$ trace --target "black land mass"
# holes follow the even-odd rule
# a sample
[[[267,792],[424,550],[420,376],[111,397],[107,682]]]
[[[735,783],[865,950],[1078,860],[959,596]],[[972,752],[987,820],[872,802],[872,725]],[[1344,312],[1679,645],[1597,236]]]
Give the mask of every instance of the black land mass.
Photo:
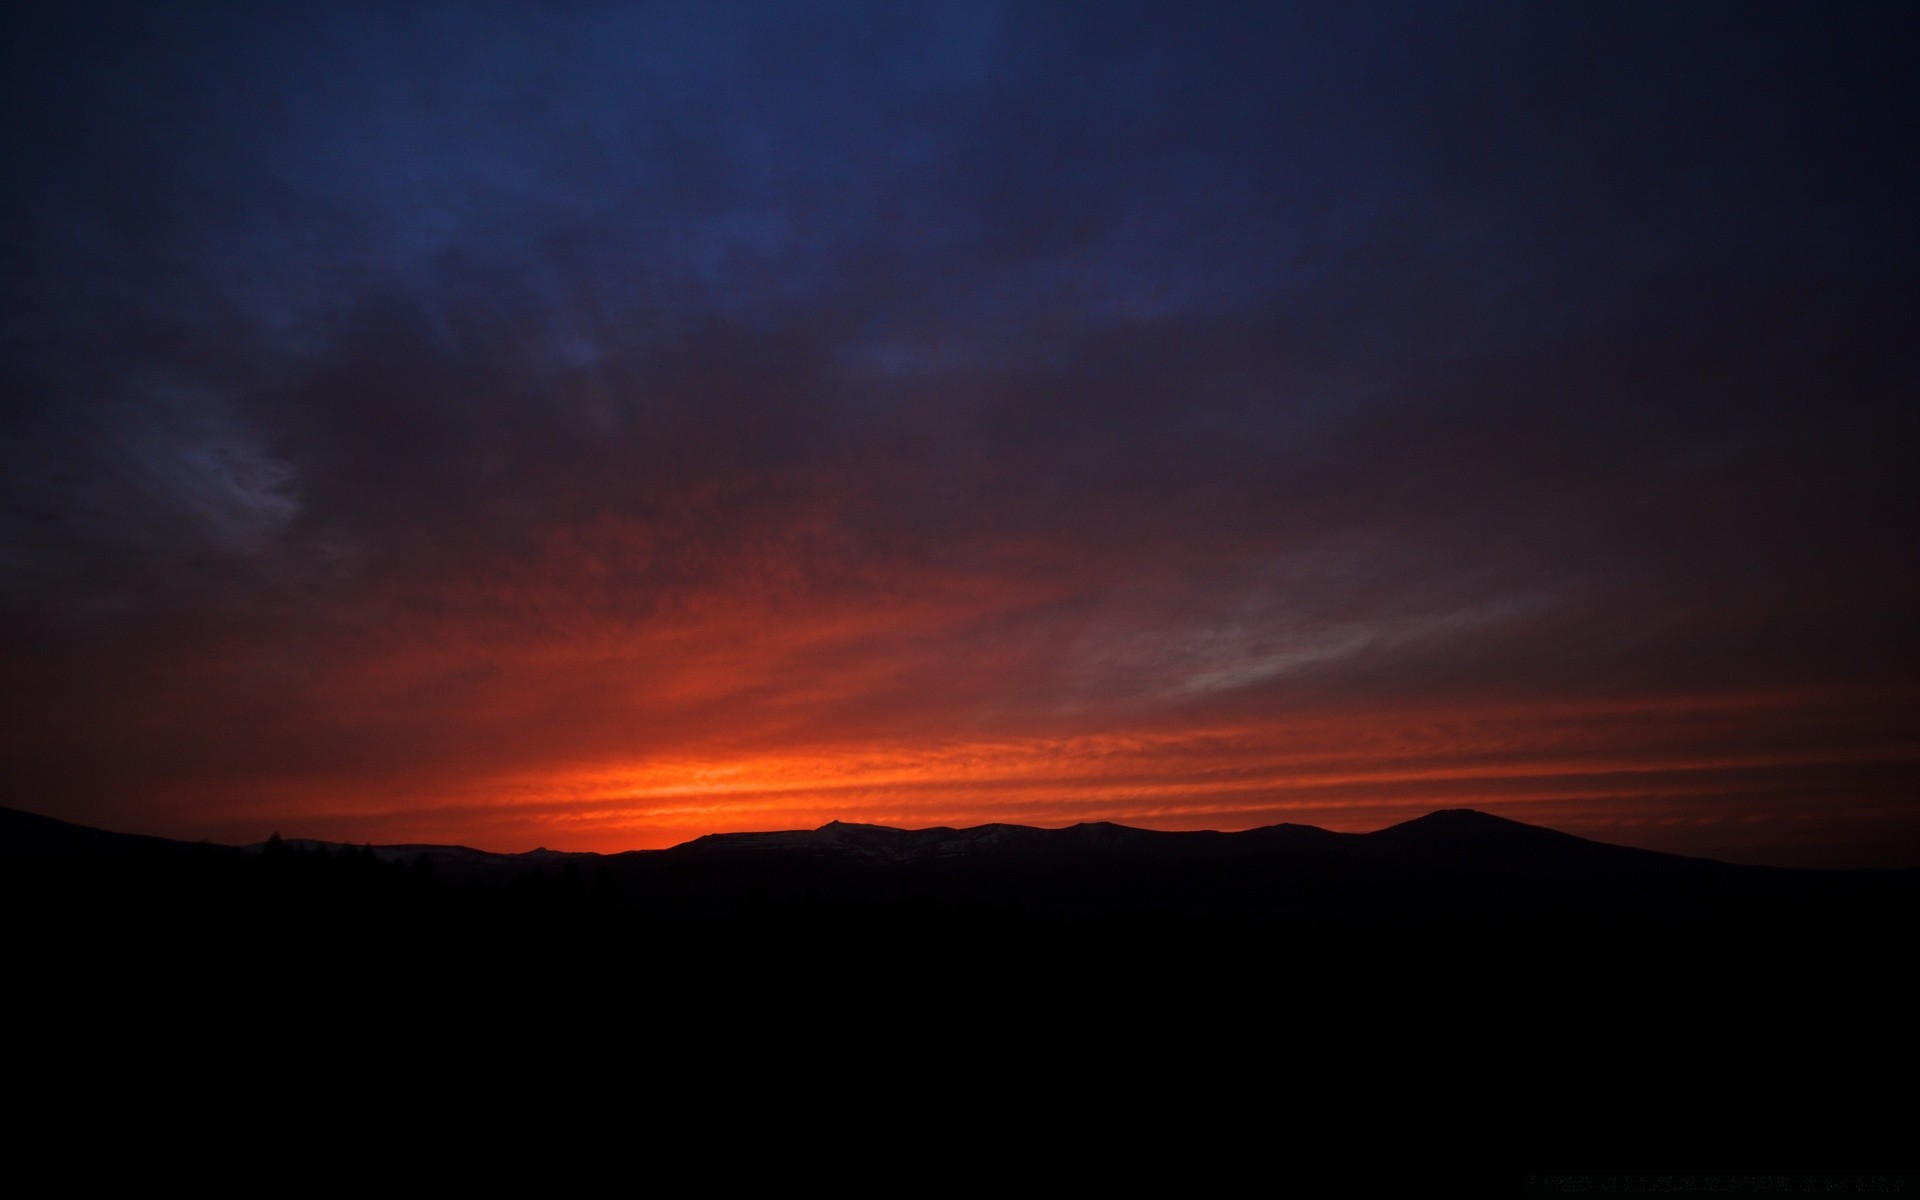
[[[216,929],[315,921],[345,927],[362,918],[384,925],[413,913],[480,923],[582,918],[713,930],[795,921],[880,927],[898,920],[904,935],[918,922],[1053,934],[1168,925],[1235,933],[1458,936],[1491,943],[1540,934],[1661,941],[1681,934],[1772,941],[1800,936],[1851,941],[1887,917],[1911,914],[1920,891],[1920,870],[1827,871],[1741,866],[1606,844],[1474,811],[1444,810],[1366,835],[1287,824],[1237,832],[1160,832],[1095,821],[1057,830],[1010,825],[907,830],[834,821],[815,830],[708,835],[666,850],[600,854],[547,851],[501,854],[441,845],[366,846],[280,838],[244,848],[113,833],[0,807],[0,864],[15,908],[69,921],[112,924],[187,913]]]
[[[1286,824],[1237,833],[1148,831],[1098,822],[1051,830],[1006,825],[908,830],[834,822],[815,830],[707,836],[670,849],[613,854],[495,854],[452,846],[356,846],[287,839],[236,847],[116,834],[0,808],[0,849],[16,1042],[121,1061],[167,1057],[162,1077],[218,1046],[259,1039],[424,1056],[448,1079],[580,1079],[620,1062],[707,1098],[741,1080],[801,1108],[822,1079],[925,1100],[983,1089],[1035,1122],[1052,1106],[1134,1106],[1223,1129],[1287,1117],[1295,1131],[1350,1119],[1396,1130],[1406,1146],[1509,1166],[1612,1146],[1786,1170],[1896,1169],[1878,1154],[1908,1144],[1902,1113],[1876,1090],[1916,1064],[1906,970],[1920,899],[1920,871],[1812,871],[1739,866],[1608,845],[1471,811],[1447,810],[1367,835]]]

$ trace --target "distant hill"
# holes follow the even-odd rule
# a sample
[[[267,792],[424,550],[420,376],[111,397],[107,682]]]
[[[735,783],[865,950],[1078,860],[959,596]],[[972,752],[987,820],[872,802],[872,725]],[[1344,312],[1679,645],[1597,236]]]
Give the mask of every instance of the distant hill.
[[[1471,810],[1444,810],[1372,833],[1344,834],[1292,823],[1233,833],[1152,831],[1097,821],[1054,830],[1006,824],[912,830],[835,821],[811,830],[707,835],[669,849],[605,855],[546,851],[502,855],[463,847],[415,844],[359,848],[299,839],[246,847],[222,847],[107,832],[0,808],[0,861],[48,886],[68,875],[110,892],[124,881],[150,895],[196,875],[243,877],[276,854],[306,862],[305,876],[378,877],[370,867],[316,869],[314,862],[376,864],[440,891],[462,893],[573,887],[624,913],[667,919],[731,919],[780,912],[862,914],[904,908],[999,923],[1176,920],[1236,927],[1415,929],[1445,926],[1482,932],[1552,923],[1563,929],[1801,926],[1871,912],[1909,912],[1920,889],[1920,871],[1816,871],[1738,866],[1601,843]]]
[[[708,836],[664,851],[505,855],[447,846],[354,847],[286,838],[240,848],[122,835],[0,809],[0,908],[7,914],[8,1030],[39,1062],[24,1093],[91,1102],[100,1079],[145,1088],[151,1108],[177,1104],[173,1082],[224,1071],[237,1106],[296,1101],[346,1071],[397,1128],[413,1129],[421,1097],[473,1113],[518,1096],[518,1114],[616,1089],[646,1106],[664,1097],[701,1120],[730,1122],[741,1105],[783,1123],[857,1087],[870,1110],[910,1123],[943,1105],[964,1106],[1011,1145],[1079,1112],[1130,1140],[1141,1117],[1191,1124],[1185,1145],[1233,1129],[1234,1145],[1288,1157],[1373,1136],[1395,1147],[1387,1163],[1540,1166],[1636,1152],[1768,1168],[1880,1167],[1912,1140],[1906,1108],[1876,1098],[1915,1065],[1905,970],[1920,902],[1920,872],[1815,872],[1735,866],[1611,846],[1474,812],[1446,811],[1364,835],[1287,824],[1237,833],[1169,833],[1098,823],[1051,830],[1006,825],[908,830],[834,822],[814,830]]]

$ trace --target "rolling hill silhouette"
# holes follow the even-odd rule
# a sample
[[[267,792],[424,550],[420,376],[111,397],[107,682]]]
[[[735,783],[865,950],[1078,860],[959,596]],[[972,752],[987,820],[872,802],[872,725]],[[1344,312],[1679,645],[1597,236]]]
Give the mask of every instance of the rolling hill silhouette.
[[[1861,1081],[1913,1057],[1904,967],[1920,894],[1920,871],[1817,872],[1735,866],[1607,845],[1470,811],[1445,811],[1365,835],[1288,824],[1236,833],[1167,833],[1094,822],[1055,831],[1010,825],[912,830],[833,822],[814,830],[714,835],[658,852],[497,854],[450,846],[351,847],[287,838],[241,848],[124,835],[0,809],[0,896],[9,915],[9,1032],[41,1060],[32,1087],[83,1105],[92,1081],[195,1079],[222,1062],[234,1094],[287,1097],[343,1068],[367,1081],[355,1094],[411,1116],[415,1093],[483,1110],[495,1095],[645,1095],[705,1113],[812,1111],[832,1089],[858,1086],[883,1111],[989,1096],[1002,1137],[1051,1126],[1066,1108],[1124,1130],[1143,1113],[1262,1147],[1277,1128],[1375,1131],[1401,1162],[1521,1162],[1608,1146],[1759,1161],[1781,1144],[1818,1147],[1817,1169],[1909,1143],[1904,1115]]]
[[[669,849],[605,855],[546,851],[507,855],[438,844],[357,848],[298,839],[251,847],[226,847],[107,832],[13,810],[0,810],[0,857],[14,886],[84,893],[96,902],[150,905],[220,889],[264,887],[275,857],[298,857],[307,890],[337,887],[356,896],[380,881],[397,898],[404,878],[415,893],[507,911],[510,897],[578,891],[618,913],[664,919],[728,920],[777,912],[871,916],[892,909],[1006,923],[1176,920],[1223,926],[1404,930],[1450,926],[1483,932],[1524,927],[1658,931],[1712,924],[1728,931],[1816,927],[1825,921],[1872,924],[1866,914],[1912,911],[1920,871],[1815,871],[1739,866],[1607,844],[1470,810],[1443,810],[1368,834],[1343,834],[1290,823],[1234,833],[1151,831],[1099,821],[1054,830],[1002,824],[912,830],[834,821],[812,830],[707,835]]]

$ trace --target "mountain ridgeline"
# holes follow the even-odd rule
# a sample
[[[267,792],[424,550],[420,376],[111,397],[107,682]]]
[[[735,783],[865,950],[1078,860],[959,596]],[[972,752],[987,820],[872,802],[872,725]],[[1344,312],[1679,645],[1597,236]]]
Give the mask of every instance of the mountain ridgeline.
[[[1109,825],[906,830],[834,822],[810,831],[707,836],[664,851],[496,854],[445,846],[354,847],[288,839],[239,848],[115,834],[0,809],[0,879],[9,916],[10,1030],[40,1054],[39,1093],[85,1104],[102,1069],[152,1106],[171,1104],[168,1081],[219,1070],[236,1097],[298,1094],[289,1083],[345,1063],[420,1064],[391,1095],[369,1090],[407,1128],[415,1088],[472,1113],[499,1096],[602,1096],[611,1079],[694,1113],[812,1113],[822,1088],[858,1087],[875,1119],[907,1120],[970,1096],[993,1096],[992,1128],[1047,1129],[1068,1109],[1117,1131],[1152,1113],[1163,1129],[1230,1130],[1260,1146],[1278,1120],[1315,1145],[1355,1128],[1386,1131],[1403,1152],[1497,1161],[1625,1144],[1677,1153],[1771,1154],[1786,1132],[1834,1157],[1907,1143],[1904,1109],[1875,1102],[1862,1077],[1912,1059],[1905,968],[1920,888],[1917,871],[1818,872],[1735,866],[1602,844],[1474,812],[1449,810],[1363,836],[1288,824],[1236,833],[1166,833]],[[1487,1106],[1461,1107],[1456,1088],[1471,1078]],[[1703,1110],[1716,1112],[1720,1140],[1700,1141]]]
[[[18,902],[55,899],[69,917],[114,920],[188,910],[215,926],[261,920],[387,926],[412,918],[511,923],[566,921],[749,927],[795,922],[856,927],[970,926],[1001,931],[1176,926],[1214,931],[1285,930],[1298,935],[1437,932],[1484,937],[1545,931],[1661,937],[1690,933],[1841,936],[1915,909],[1920,871],[1809,871],[1732,865],[1600,843],[1470,810],[1446,810],[1366,835],[1286,824],[1233,833],[1152,831],[1096,821],[1056,830],[1004,824],[911,830],[834,821],[815,830],[709,835],[666,850],[605,855],[546,851],[501,854],[437,845],[356,846],[276,838],[259,846],[231,847],[110,833],[0,809],[0,860]]]

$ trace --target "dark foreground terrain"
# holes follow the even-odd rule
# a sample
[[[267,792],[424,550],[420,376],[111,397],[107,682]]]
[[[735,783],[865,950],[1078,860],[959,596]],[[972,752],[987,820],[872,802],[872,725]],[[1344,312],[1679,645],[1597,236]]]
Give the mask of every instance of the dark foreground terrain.
[[[274,842],[244,849],[114,834],[0,809],[15,1094],[88,1119],[179,1120],[182,1083],[218,1097],[222,1127],[406,1139],[422,1105],[485,1130],[499,1114],[582,1138],[638,1138],[636,1153],[686,1152],[689,1129],[756,1139],[828,1131],[978,1157],[1045,1149],[1053,1162],[1073,1130],[1086,1173],[1174,1160],[1190,1185],[1225,1158],[1268,1157],[1276,1179],[1310,1161],[1370,1175],[1464,1164],[1505,1169],[1899,1170],[1913,1150],[1910,1091],[1916,1060],[1910,968],[1920,872],[1797,872],[1720,864],[1595,843],[1473,812],[1447,811],[1365,836],[1288,825],[1233,834],[1151,832],[1109,825],[912,831],[834,824],[813,831],[707,837],[670,850],[607,856]]]

